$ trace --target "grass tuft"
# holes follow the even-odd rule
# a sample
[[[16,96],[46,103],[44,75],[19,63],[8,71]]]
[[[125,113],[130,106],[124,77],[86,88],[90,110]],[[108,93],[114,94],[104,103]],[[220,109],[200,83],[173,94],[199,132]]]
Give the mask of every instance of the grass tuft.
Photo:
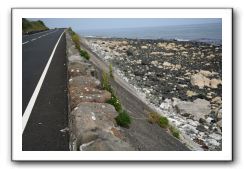
[[[150,112],[148,116],[148,122],[153,123],[151,124],[155,123],[159,123],[160,115],[159,114],[154,112]]]
[[[90,56],[87,51],[81,50],[80,48],[80,55],[86,59],[89,60],[90,58]]]
[[[108,91],[112,93],[113,93],[112,90],[109,80],[108,74],[104,71],[102,73],[102,77],[101,84],[103,89]]]
[[[172,126],[170,126],[169,129],[172,135],[178,139],[180,138],[180,134],[179,130]]]
[[[162,117],[162,115],[159,119],[159,123],[158,123],[160,127],[165,128],[167,128],[169,124],[169,122],[167,118],[166,117]]]
[[[129,127],[130,123],[131,123],[131,119],[127,112],[125,110],[119,113],[119,114],[115,119],[118,125],[124,127]]]
[[[167,117],[161,116],[157,113],[155,112],[150,112],[148,116],[148,122],[153,124],[155,123],[159,125],[160,127],[164,128],[168,128],[172,135],[178,139],[180,138],[180,131],[174,127],[169,124],[169,119],[168,121]]]
[[[113,70],[111,62],[109,66],[109,70],[110,78],[114,79],[112,78],[114,78],[113,74]]]
[[[107,103],[108,103],[114,106],[116,111],[119,112],[123,111],[122,110],[122,106],[119,99],[112,93],[111,99],[106,102]]]
[[[116,111],[119,112],[119,115],[115,118],[116,122],[119,126],[125,127],[129,127],[129,125],[131,122],[131,120],[129,116],[126,111],[122,109],[122,106],[120,101],[113,90],[110,84],[110,81],[111,73],[110,76],[104,71],[103,70],[101,84],[103,89],[109,91],[111,94],[111,99],[109,99],[106,103],[113,105]]]

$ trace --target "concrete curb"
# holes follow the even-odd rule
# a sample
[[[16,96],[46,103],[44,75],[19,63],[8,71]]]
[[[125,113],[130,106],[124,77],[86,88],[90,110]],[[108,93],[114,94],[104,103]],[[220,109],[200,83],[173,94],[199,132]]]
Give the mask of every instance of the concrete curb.
[[[68,119],[70,136],[69,147],[71,151],[129,151],[134,150],[128,143],[124,141],[123,137],[123,133],[121,132],[114,119],[118,114],[112,105],[104,103],[111,98],[111,94],[108,92],[101,89],[100,81],[96,77],[96,71],[89,61],[82,57],[81,57],[79,52],[76,48],[74,44],[68,31],[66,29],[66,53],[67,57],[68,91]]]

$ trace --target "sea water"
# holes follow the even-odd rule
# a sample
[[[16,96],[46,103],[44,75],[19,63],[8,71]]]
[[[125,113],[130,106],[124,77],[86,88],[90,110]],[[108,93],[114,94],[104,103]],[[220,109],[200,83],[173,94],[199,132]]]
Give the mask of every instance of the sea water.
[[[221,44],[222,40],[222,24],[220,23],[209,23],[205,24],[183,25],[168,26],[148,27],[127,28],[105,29],[101,29],[81,30],[77,32],[82,36],[89,37],[97,37],[112,38],[147,39],[172,39],[180,41],[197,41],[213,43],[217,44]]]

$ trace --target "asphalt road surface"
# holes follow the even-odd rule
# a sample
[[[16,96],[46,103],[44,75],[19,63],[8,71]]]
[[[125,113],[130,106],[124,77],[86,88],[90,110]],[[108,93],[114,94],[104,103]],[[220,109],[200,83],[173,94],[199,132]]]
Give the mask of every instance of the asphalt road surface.
[[[66,42],[65,38],[64,29],[54,29],[22,37],[22,114],[24,119],[27,108],[29,108],[30,101],[36,91],[35,91],[46,66],[50,57],[54,50],[53,56],[46,74],[41,84],[41,87],[34,102],[34,105],[22,134],[22,151],[68,151],[68,131],[65,129],[68,125],[68,119],[67,114],[68,110],[67,99],[67,78],[66,55]],[[55,50],[56,43],[57,45],[56,50]]]
[[[110,81],[112,86],[120,100],[123,106],[128,112],[132,118],[132,122],[129,129],[124,129],[126,139],[136,150],[147,151],[189,151],[189,148],[182,143],[171,135],[165,130],[155,124],[150,124],[147,119],[148,119],[148,113],[155,111],[142,100],[140,98],[130,86],[122,79],[118,75],[114,73],[114,80]],[[101,78],[101,74],[102,70],[108,71],[109,69],[107,64],[93,52],[84,44],[81,46],[90,53],[91,57],[91,61],[98,70],[98,77]]]

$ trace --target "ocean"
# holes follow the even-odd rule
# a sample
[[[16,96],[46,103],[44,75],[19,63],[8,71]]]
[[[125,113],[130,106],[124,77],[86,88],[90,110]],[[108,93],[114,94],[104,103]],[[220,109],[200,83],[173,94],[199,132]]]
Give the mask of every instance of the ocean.
[[[220,23],[208,23],[208,24],[186,25],[169,26],[153,27],[148,27],[128,28],[124,28],[118,29],[120,28],[112,29],[100,29],[86,30],[82,30],[78,31],[79,34],[84,37],[95,37],[114,38],[118,38],[141,39],[165,39],[167,40],[172,39],[180,41],[198,41],[210,43],[221,44],[222,42],[222,24]]]

